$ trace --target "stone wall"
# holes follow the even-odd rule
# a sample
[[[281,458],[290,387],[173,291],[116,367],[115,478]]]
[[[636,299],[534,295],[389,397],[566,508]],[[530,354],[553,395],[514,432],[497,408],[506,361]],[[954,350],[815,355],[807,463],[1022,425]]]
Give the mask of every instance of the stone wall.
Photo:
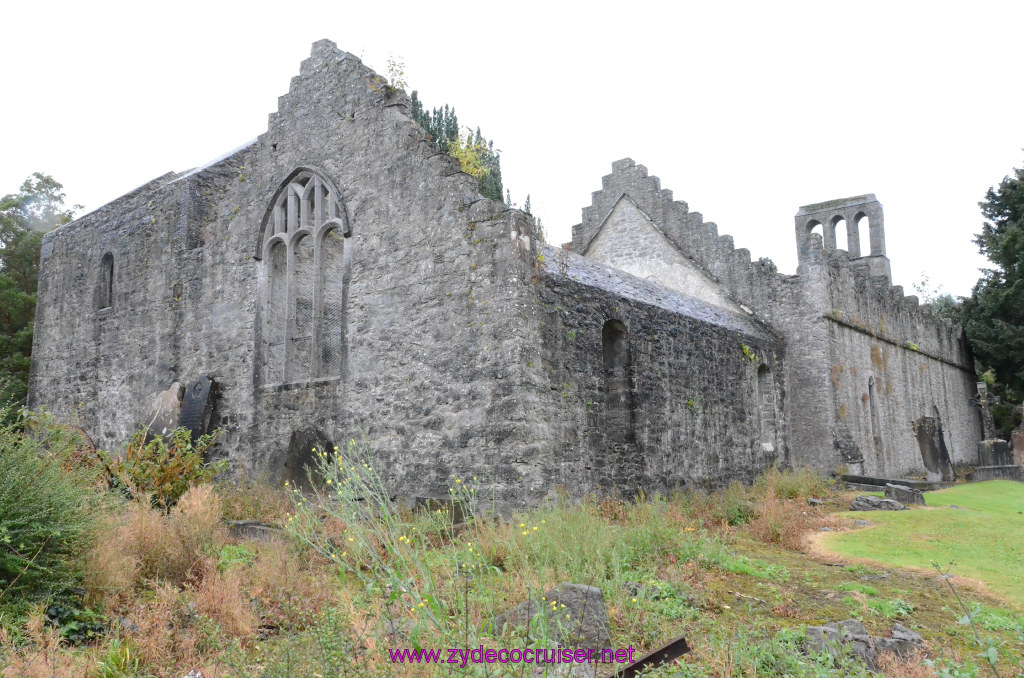
[[[544,422],[537,438],[555,440],[559,448],[555,470],[560,484],[629,496],[637,488],[663,492],[687,485],[720,486],[734,480],[747,480],[786,457],[785,382],[781,368],[784,361],[782,345],[775,333],[751,316],[714,306],[562,250],[548,247],[540,251],[543,261],[539,274],[534,316],[540,343],[527,356],[539,387],[537,421]],[[611,353],[623,352],[631,370],[626,376],[609,368]],[[609,339],[617,324],[625,346],[616,348]],[[616,394],[623,377],[629,380],[629,394]],[[626,417],[617,411],[625,397],[630,412]]]
[[[30,404],[82,420],[101,447],[116,449],[143,419],[153,398],[175,381],[186,384],[204,374],[215,380],[219,393],[212,424],[225,430],[219,448],[240,471],[276,475],[296,473],[310,440],[337,441],[367,438],[398,492],[445,495],[449,476],[454,470],[491,469],[489,454],[510,436],[501,430],[520,395],[511,387],[524,338],[516,319],[530,289],[518,235],[529,241],[530,221],[480,197],[476,183],[449,157],[436,152],[410,117],[407,96],[383,89],[375,75],[353,56],[321,41],[282,100],[266,134],[224,160],[179,176],[167,175],[47,236],[44,244]],[[260,321],[266,310],[266,262],[258,258],[273,196],[296,167],[314,167],[337,186],[352,235],[344,240],[351,273],[345,289],[346,358],[344,372],[335,378],[271,384],[260,378],[266,356],[261,354]],[[113,303],[109,310],[96,307],[103,255],[114,254]]]
[[[260,138],[201,168],[164,176],[47,235],[43,244],[29,404],[83,423],[100,447],[118,449],[169,385],[210,377],[216,386],[211,425],[224,431],[216,451],[242,473],[300,480],[313,446],[364,440],[397,497],[445,497],[453,475],[475,476],[491,502],[503,509],[535,503],[563,488],[574,494],[653,492],[747,480],[774,463],[831,470],[843,463],[876,474],[910,473],[922,464],[914,436],[941,426],[953,461],[970,461],[978,425],[969,408],[971,359],[961,336],[840,252],[824,252],[820,237],[805,242],[800,276],[779,275],[768,262],[756,261],[629,159],[616,162],[573,232],[572,252],[538,244],[531,217],[480,197],[478,183],[430,143],[411,117],[408,96],[392,90],[356,57],[318,41]],[[863,398],[868,375],[875,384],[875,419]]]
[[[850,261],[847,252],[827,247],[820,234],[803,234],[806,207],[797,215],[801,265],[798,276],[780,275],[765,261],[751,261],[749,250],[735,248],[731,237],[719,235],[716,226],[673,197],[647,169],[627,158],[614,163],[573,232],[572,251],[657,280],[724,307],[723,296],[775,329],[786,347],[787,416],[790,463],[830,471],[841,467],[893,477],[923,471],[914,425],[922,417],[937,418],[953,463],[973,462],[981,435],[970,400],[973,396],[973,363],[962,332],[889,284],[881,207],[873,198],[832,202],[859,205],[850,215],[851,232],[855,232],[855,213],[870,202],[873,253]],[[876,402],[879,443],[872,429],[866,380],[875,364],[893,359],[895,367],[880,374]],[[650,247],[650,235],[637,236],[649,220],[668,243],[668,247]],[[671,279],[660,273],[663,268],[684,272]]]
[[[833,403],[838,427],[852,438],[864,457],[863,473],[894,476],[918,473],[924,464],[916,437],[917,424],[923,417],[938,420],[952,463],[973,463],[977,456],[977,441],[981,439],[979,412],[970,402],[976,397],[974,366],[961,328],[931,313],[930,307],[919,305],[916,297],[903,295],[901,287],[889,285],[883,277],[869,277],[864,269],[847,259],[845,252],[835,252],[825,269],[832,312],[827,316],[832,350],[830,376],[834,389]]]

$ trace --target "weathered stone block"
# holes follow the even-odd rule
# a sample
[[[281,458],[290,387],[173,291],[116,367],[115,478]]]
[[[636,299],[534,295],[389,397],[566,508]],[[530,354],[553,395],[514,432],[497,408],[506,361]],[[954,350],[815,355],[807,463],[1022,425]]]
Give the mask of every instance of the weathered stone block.
[[[978,450],[979,466],[1002,466],[1014,464],[1013,457],[1011,453],[1009,443],[1000,439],[981,440],[978,444]]]
[[[178,382],[174,382],[168,389],[159,393],[153,400],[143,422],[148,431],[147,438],[157,435],[164,436],[169,434],[179,426],[182,397],[184,390]]]
[[[926,505],[923,493],[919,490],[902,485],[886,484],[885,489],[885,497],[905,505],[911,504],[916,505]]]
[[[1024,468],[1014,465],[1004,465],[1000,466],[983,466],[975,467],[972,472],[968,475],[968,480],[974,482],[979,482],[988,480],[999,479],[1011,480],[1024,482]]]
[[[545,593],[540,601],[526,601],[509,612],[496,616],[489,626],[497,633],[526,628],[540,614],[544,615],[549,632],[557,642],[567,647],[600,649],[611,648],[611,642],[607,608],[600,588],[577,584],[563,583]]]
[[[1024,425],[1015,428],[1011,435],[1011,444],[1014,464],[1020,466],[1024,466]]]
[[[906,510],[906,506],[899,502],[891,499],[882,498],[872,495],[863,495],[857,497],[850,503],[850,511],[900,510]]]
[[[895,624],[888,638],[870,636],[860,621],[852,619],[818,626],[808,626],[806,632],[805,649],[811,652],[827,651],[834,656],[848,653],[862,660],[870,669],[877,669],[877,659],[880,652],[890,652],[900,657],[906,657],[921,645],[923,640],[920,635],[899,624]]]

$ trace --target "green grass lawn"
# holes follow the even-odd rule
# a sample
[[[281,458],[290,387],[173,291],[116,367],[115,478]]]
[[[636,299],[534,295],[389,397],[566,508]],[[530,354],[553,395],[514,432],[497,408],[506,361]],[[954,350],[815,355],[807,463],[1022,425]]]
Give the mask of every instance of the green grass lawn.
[[[847,512],[839,515],[870,520],[874,527],[830,535],[822,544],[826,548],[846,556],[869,559],[893,565],[930,568],[935,561],[945,568],[954,560],[952,574],[983,581],[991,592],[1024,609],[1024,484],[1001,480],[992,480],[924,494],[928,508],[894,512]],[[952,504],[963,508],[948,508]]]

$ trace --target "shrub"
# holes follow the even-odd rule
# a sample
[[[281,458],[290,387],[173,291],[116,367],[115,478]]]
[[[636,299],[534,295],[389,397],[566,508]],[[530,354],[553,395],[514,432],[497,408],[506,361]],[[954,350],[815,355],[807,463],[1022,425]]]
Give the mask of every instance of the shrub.
[[[93,547],[87,555],[89,565],[84,582],[90,601],[109,609],[130,598],[136,585],[146,578],[182,584],[192,575],[202,571],[203,559],[218,552],[226,537],[220,518],[221,510],[218,497],[209,485],[195,487],[186,492],[168,514],[153,509],[148,502],[133,501],[128,503],[121,515],[109,522],[102,542]]]
[[[60,632],[51,625],[40,609],[36,609],[28,618],[23,627],[24,642],[18,643],[11,642],[0,648],[0,675],[4,678],[50,678],[70,676],[90,676],[94,660],[88,655],[63,651],[62,647],[64,640]]]
[[[103,502],[103,495],[96,491],[92,476],[73,468],[63,468],[58,453],[48,447],[49,432],[18,431],[13,425],[0,425],[0,603],[41,599],[64,593],[78,582],[79,558],[94,537],[97,523],[94,515]]]
[[[208,482],[224,467],[224,463],[206,464],[204,457],[214,443],[217,432],[202,436],[195,441],[191,441],[191,432],[184,428],[178,428],[168,437],[157,435],[146,441],[148,429],[142,428],[132,436],[123,455],[110,463],[111,472],[134,494],[150,494],[154,505],[167,509],[174,505],[192,485]]]

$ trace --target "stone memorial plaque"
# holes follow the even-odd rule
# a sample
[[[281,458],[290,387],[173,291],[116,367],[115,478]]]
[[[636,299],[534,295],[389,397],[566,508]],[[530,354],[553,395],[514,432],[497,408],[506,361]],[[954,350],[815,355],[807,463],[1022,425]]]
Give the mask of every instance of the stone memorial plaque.
[[[182,400],[180,415],[180,425],[190,430],[192,434],[192,440],[196,440],[200,436],[205,434],[209,431],[209,427],[213,403],[212,395],[214,382],[204,375],[191,384],[186,390]]]

